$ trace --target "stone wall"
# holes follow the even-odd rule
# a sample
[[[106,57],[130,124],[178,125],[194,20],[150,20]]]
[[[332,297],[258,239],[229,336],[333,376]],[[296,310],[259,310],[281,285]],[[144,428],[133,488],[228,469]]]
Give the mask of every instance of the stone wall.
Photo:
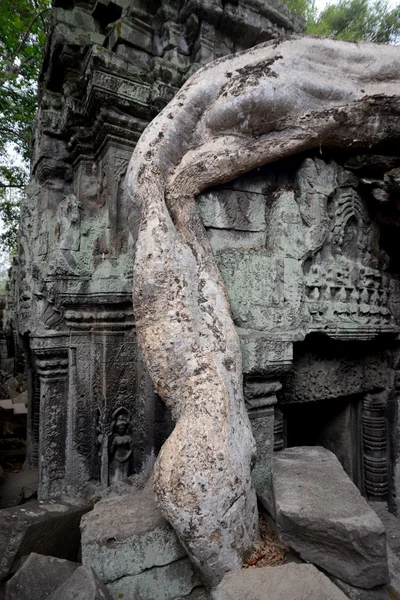
[[[258,448],[258,458],[253,476],[260,491],[268,486],[273,448],[278,451],[286,446],[323,445],[337,454],[345,469],[364,495],[372,499],[387,500],[394,509],[398,502],[398,385],[396,376],[400,319],[398,308],[400,276],[396,245],[399,222],[395,204],[399,196],[398,173],[400,157],[390,155],[391,148],[385,148],[382,156],[345,151],[336,152],[326,149],[300,155],[257,170],[221,186],[203,192],[197,199],[198,207],[229,295],[234,321],[241,339],[246,401]]]
[[[132,150],[148,122],[165,106],[192,72],[209,61],[304,28],[302,20],[295,17],[280,0],[241,0],[232,2],[188,0],[114,0],[82,1],[56,0],[40,83],[40,104],[35,126],[32,177],[22,206],[19,253],[13,268],[8,301],[7,326],[15,330],[26,361],[29,395],[27,467],[35,467],[39,461],[40,478],[39,497],[46,498],[64,494],[87,496],[123,477],[149,468],[171,428],[170,419],[154,392],[142,364],[136,340],[131,298],[134,249],[127,225],[127,215],[123,200],[125,172]]]

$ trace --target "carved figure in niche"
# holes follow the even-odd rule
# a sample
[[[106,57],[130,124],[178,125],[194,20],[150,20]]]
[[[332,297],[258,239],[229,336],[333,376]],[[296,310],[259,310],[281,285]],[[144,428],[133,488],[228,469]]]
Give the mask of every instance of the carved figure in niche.
[[[56,218],[57,222],[55,231],[60,250],[67,250],[78,251],[80,248],[80,236],[81,214],[80,216],[81,205],[74,194],[69,194],[63,198],[58,207]]]
[[[113,420],[109,450],[109,484],[126,479],[132,473],[133,451],[133,441],[131,433],[132,426],[129,413],[125,408],[119,408],[113,414]]]
[[[54,328],[60,324],[64,317],[63,311],[60,309],[57,296],[44,281],[39,268],[37,265],[33,265],[32,271],[33,289],[33,295],[38,299],[38,312],[40,321],[42,322],[46,329],[50,329]]]
[[[106,205],[108,197],[108,181],[106,169],[103,165],[103,168],[101,174],[100,192],[99,195],[99,207],[102,207]]]

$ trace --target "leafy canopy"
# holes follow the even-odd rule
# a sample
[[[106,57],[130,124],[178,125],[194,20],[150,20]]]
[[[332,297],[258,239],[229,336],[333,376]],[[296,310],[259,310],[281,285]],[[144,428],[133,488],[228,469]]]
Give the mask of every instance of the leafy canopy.
[[[322,11],[318,13],[314,0],[285,0],[291,9],[304,17],[307,24],[306,33],[336,38],[351,41],[370,41],[378,43],[395,43],[400,41],[400,3],[391,8],[388,0],[340,0],[334,3],[329,3]]]
[[[0,236],[0,245],[7,248],[15,247],[17,230],[18,208],[21,188],[26,184],[29,173],[27,165],[31,155],[31,129],[37,107],[37,83],[45,40],[51,0],[0,0],[0,216],[6,229]]]

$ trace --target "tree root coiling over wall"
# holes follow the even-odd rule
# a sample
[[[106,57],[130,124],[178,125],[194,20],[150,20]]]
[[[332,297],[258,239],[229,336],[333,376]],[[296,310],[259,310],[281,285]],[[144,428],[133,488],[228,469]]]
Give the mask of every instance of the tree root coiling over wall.
[[[194,75],[142,135],[131,160],[127,177],[127,199],[130,211],[130,227],[136,243],[133,299],[139,345],[158,394],[171,409],[176,427],[160,452],[155,471],[155,491],[162,511],[174,527],[186,549],[210,586],[217,584],[227,570],[238,568],[246,551],[258,535],[256,499],[250,476],[255,446],[243,400],[241,354],[224,287],[195,205],[194,196],[209,186],[225,182],[257,167],[310,148],[326,146],[365,148],[400,138],[400,48],[296,36],[278,42],[262,44],[251,50],[210,63]]]

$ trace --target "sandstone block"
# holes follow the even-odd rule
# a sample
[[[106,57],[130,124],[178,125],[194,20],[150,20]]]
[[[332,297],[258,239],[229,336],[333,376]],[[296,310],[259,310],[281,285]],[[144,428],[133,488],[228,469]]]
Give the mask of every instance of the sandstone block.
[[[6,595],[5,600],[37,600],[40,598],[45,598],[58,588],[62,583],[68,579],[79,566],[79,564],[62,559],[31,553],[21,567],[11,579],[6,583]]]
[[[319,447],[294,447],[282,451],[274,458],[272,479],[276,518],[279,537],[282,542],[297,551],[304,560],[319,566],[332,575],[356,587],[368,589],[387,584],[389,580],[386,546],[386,534],[382,523],[344,471],[335,455],[326,449]]]
[[[114,582],[107,583],[107,587],[113,598],[120,598],[148,600],[174,600],[179,597],[186,597],[190,594],[194,587],[198,586],[200,582],[194,573],[190,560],[187,557],[163,566],[155,567],[132,576],[128,575]]]
[[[22,506],[7,508],[0,511],[0,580],[15,572],[20,558],[33,552],[72,560],[76,559],[80,541],[80,533],[79,526],[82,515],[90,510],[89,506],[80,502],[70,500],[66,502],[53,500],[48,502],[34,501]]]
[[[81,566],[60,586],[49,596],[45,600],[114,600],[104,585],[95,574],[92,569]],[[126,596],[127,600],[130,598]]]
[[[335,577],[331,577],[331,579],[336,586],[343,591],[343,592],[349,600],[389,600],[389,594],[387,586],[379,586],[378,588],[366,590],[352,586]]]
[[[226,574],[223,580],[211,593],[211,599],[216,600],[296,600],[347,600],[346,596],[322,573],[312,565],[298,564],[292,563],[276,567],[267,567],[251,569],[244,569]]]
[[[145,599],[157,598],[163,600],[188,595],[199,582],[193,571],[191,564],[173,529],[162,516],[155,502],[151,483],[145,489],[118,497],[106,499],[96,504],[93,512],[85,516],[82,522],[82,560],[84,565],[92,567],[109,589],[113,596],[118,598],[121,593],[127,598],[139,597]]]

